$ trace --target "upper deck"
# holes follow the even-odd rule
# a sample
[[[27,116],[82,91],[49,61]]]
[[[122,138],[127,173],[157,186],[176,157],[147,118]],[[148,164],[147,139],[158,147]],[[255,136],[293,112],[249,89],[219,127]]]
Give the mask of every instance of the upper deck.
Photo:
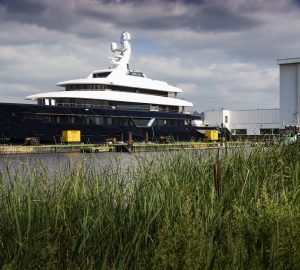
[[[59,103],[58,100],[65,99],[77,99],[76,104],[82,103],[86,104],[86,100],[93,100],[115,102],[122,103],[147,104],[153,106],[159,105],[164,106],[189,107],[194,105],[190,102],[177,98],[177,93],[183,92],[180,88],[170,85],[166,82],[147,78],[143,72],[134,70],[129,68],[129,62],[131,54],[131,38],[129,32],[124,32],[121,36],[121,46],[119,49],[116,43],[112,43],[111,48],[114,55],[111,62],[113,66],[108,69],[93,71],[87,78],[64,81],[58,83],[57,86],[64,87],[66,91],[59,91],[30,95],[25,99],[36,100],[42,104],[54,105]],[[173,93],[173,96],[169,95]]]

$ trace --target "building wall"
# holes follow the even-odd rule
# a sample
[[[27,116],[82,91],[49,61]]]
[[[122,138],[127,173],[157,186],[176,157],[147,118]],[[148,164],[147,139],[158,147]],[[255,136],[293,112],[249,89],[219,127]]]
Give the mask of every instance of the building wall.
[[[224,124],[228,129],[229,127],[230,115],[230,111],[228,110],[220,109],[218,109],[214,110],[204,111],[204,121],[210,125],[215,126],[219,126],[222,124]],[[225,121],[226,115],[228,120],[229,121]]]
[[[225,110],[221,109],[219,110],[212,110],[204,112],[204,123],[208,125],[214,126],[218,125],[219,127],[222,123],[234,134],[240,134],[255,135],[259,135],[268,130],[275,133],[277,129],[281,129],[284,127],[280,121],[280,109],[268,109],[246,110]],[[228,123],[225,123],[226,117],[227,115]]]
[[[299,125],[300,95],[300,63],[290,63],[286,64],[281,64],[280,67],[280,120],[286,125]]]

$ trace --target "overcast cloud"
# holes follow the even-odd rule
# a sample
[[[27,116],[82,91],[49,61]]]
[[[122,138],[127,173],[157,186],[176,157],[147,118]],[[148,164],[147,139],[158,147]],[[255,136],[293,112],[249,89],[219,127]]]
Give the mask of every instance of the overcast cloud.
[[[177,1],[165,0],[116,0],[112,1],[90,0],[0,0],[0,102],[25,102],[24,97],[28,95],[58,89],[55,85],[59,81],[85,77],[93,70],[109,67],[110,43],[118,40],[122,31],[131,32],[133,49],[131,67],[145,72],[148,77],[166,81],[183,89],[182,97],[194,103],[194,110],[201,111],[216,108],[244,109],[249,108],[273,108],[279,106],[279,69],[276,63],[277,58],[300,57],[300,9],[299,2],[295,0],[181,0]]]

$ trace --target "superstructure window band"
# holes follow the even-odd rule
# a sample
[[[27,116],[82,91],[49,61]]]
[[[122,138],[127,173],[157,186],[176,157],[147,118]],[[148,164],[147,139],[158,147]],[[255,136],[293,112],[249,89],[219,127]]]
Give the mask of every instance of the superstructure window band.
[[[178,106],[173,106],[155,105],[135,103],[121,102],[90,99],[86,99],[64,98],[56,98],[55,100],[51,99],[51,103],[46,101],[45,99],[41,99],[37,102],[41,105],[51,105],[67,107],[81,107],[101,109],[112,109],[129,110],[146,111],[150,111],[171,112],[178,113],[180,109]]]
[[[129,87],[113,85],[97,84],[77,84],[73,85],[67,85],[65,90],[68,91],[89,91],[108,90],[124,92],[136,93],[153,95],[160,96],[168,97],[168,92],[149,89],[142,89]]]
[[[58,124],[86,125],[116,126],[126,126],[149,127],[153,126],[168,127],[175,127],[190,126],[191,122],[186,120],[176,119],[152,119],[154,120],[151,124],[151,118],[122,117],[117,117],[98,115],[92,116],[94,115],[50,115],[28,114],[24,114],[22,118],[23,123],[34,122],[38,121],[39,122]]]

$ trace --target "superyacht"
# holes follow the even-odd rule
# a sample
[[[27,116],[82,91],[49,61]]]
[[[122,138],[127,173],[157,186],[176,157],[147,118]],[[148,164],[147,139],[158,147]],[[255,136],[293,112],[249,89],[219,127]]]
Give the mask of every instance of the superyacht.
[[[23,142],[25,138],[34,137],[45,143],[53,143],[59,141],[63,130],[81,130],[81,141],[87,143],[103,143],[112,137],[119,141],[127,141],[130,133],[134,141],[144,141],[146,135],[152,141],[157,141],[164,136],[168,136],[180,141],[187,141],[199,138],[199,133],[193,124],[195,120],[200,120],[199,116],[192,115],[185,112],[185,107],[193,107],[192,103],[181,99],[177,96],[182,90],[165,82],[150,79],[142,72],[131,69],[129,64],[131,53],[131,35],[127,32],[122,32],[120,42],[120,48],[114,41],[111,45],[113,56],[111,60],[112,66],[107,69],[93,71],[86,79],[78,79],[60,82],[56,86],[63,87],[62,91],[49,92],[31,95],[25,99],[35,101],[37,104],[24,104],[0,103],[0,139],[12,142]]]

